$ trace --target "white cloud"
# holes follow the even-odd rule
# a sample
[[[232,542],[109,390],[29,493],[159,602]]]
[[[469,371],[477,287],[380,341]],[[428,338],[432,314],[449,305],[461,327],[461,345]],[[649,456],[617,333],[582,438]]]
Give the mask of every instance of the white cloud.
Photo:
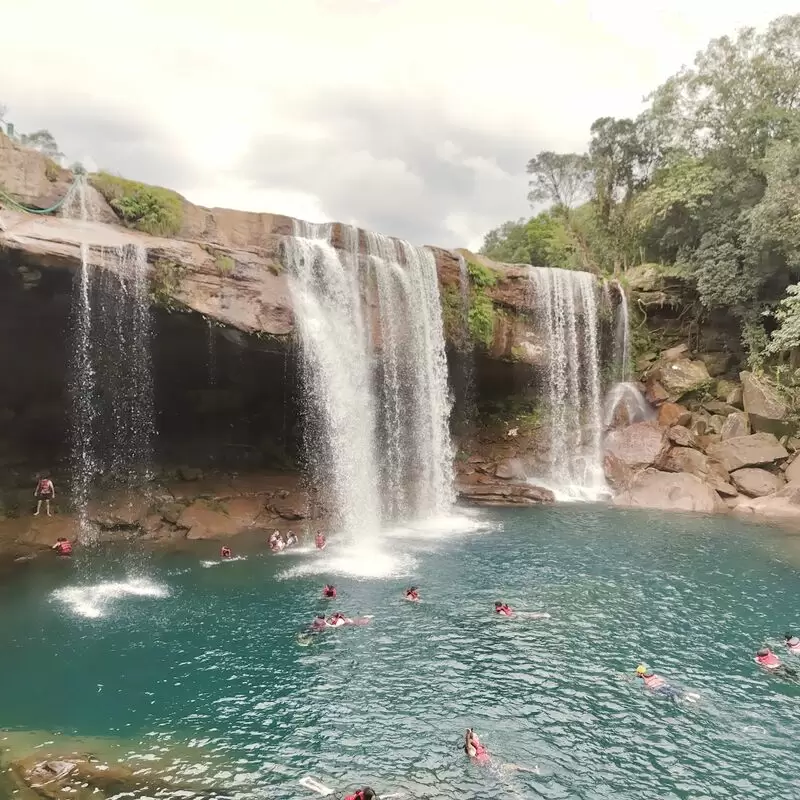
[[[572,150],[585,147],[589,125],[597,116],[636,114],[643,96],[694,56],[711,38],[797,10],[791,0],[730,0],[726,4],[679,0],[606,0],[276,0],[199,3],[194,0],[129,0],[123,4],[96,0],[43,0],[37,3],[10,3],[3,11],[4,47],[0,70],[0,97],[21,129],[49,127],[75,158],[87,152],[102,166],[169,183],[198,202],[314,217],[355,219],[366,225],[391,225],[390,233],[414,237],[442,237],[444,246],[476,241],[485,228],[526,213],[524,161],[540,149]],[[254,151],[266,141],[274,147],[261,155],[270,167],[251,177]],[[330,113],[340,99],[350,102],[351,116]]]

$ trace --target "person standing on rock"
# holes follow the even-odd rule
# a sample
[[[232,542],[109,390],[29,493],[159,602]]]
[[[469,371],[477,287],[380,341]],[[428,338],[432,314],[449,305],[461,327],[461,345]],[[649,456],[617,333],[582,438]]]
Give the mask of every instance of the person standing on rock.
[[[37,500],[37,507],[34,516],[40,515],[42,502],[45,502],[47,516],[52,516],[50,507],[50,503],[55,497],[55,492],[53,483],[48,475],[43,475],[39,480],[36,487],[34,495]]]

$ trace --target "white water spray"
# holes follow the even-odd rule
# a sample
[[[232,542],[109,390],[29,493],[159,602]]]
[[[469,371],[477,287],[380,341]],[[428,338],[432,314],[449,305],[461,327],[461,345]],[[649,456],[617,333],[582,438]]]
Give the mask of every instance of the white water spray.
[[[586,272],[544,268],[532,268],[533,310],[548,358],[543,388],[548,412],[549,475],[542,476],[558,496],[568,499],[596,499],[607,491],[602,466],[602,432],[598,327],[598,286],[594,276]]]
[[[617,310],[616,319],[614,352],[615,350],[615,362],[618,366],[618,380],[628,383],[631,379],[631,366],[629,308],[627,295],[621,283],[617,282],[615,284],[620,296],[620,300]]]

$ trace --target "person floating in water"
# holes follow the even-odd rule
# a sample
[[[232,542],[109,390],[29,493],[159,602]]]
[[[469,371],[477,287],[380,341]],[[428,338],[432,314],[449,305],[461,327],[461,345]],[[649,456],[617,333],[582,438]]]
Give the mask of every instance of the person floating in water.
[[[269,546],[273,552],[281,552],[285,548],[286,544],[285,540],[280,532],[275,530],[269,540]]]
[[[72,552],[72,544],[66,537],[59,537],[53,546],[52,544],[52,549],[60,556],[71,556]]]
[[[790,653],[800,655],[800,637],[795,636],[790,632],[785,633],[785,642],[786,646]]]
[[[315,544],[316,548],[321,550],[325,548],[326,544],[326,539],[323,533],[321,531],[316,533],[315,540]]]
[[[490,760],[488,752],[471,727],[466,730],[464,741],[464,750],[469,758],[479,763],[484,763]]]
[[[413,602],[420,602],[420,597],[418,587],[413,586],[406,589],[404,596],[405,600]]]
[[[495,601],[494,608],[495,613],[504,616],[509,617],[513,616],[514,613],[511,607],[507,604],[499,600]]]
[[[377,797],[373,789],[369,787],[364,787],[359,789],[353,794],[346,796],[343,800],[373,800]]]
[[[37,506],[33,516],[37,516],[40,514],[42,502],[45,502],[47,516],[52,516],[50,507],[50,503],[55,497],[55,491],[53,482],[46,474],[39,479],[35,490],[34,495],[37,500]]]
[[[220,553],[220,557],[223,559],[232,559],[232,553],[231,549],[227,546],[222,546]]]
[[[314,632],[318,632],[324,630],[328,627],[324,614],[318,614],[313,621],[310,626],[310,630]]]
[[[768,647],[764,647],[758,650],[754,659],[756,663],[766,671],[777,676],[793,680],[797,678],[797,672],[794,668],[786,666],[778,656]]]
[[[337,596],[337,591],[335,586],[331,584],[326,584],[323,590],[322,594],[323,598],[330,599],[335,599]]]
[[[635,674],[637,678],[642,680],[645,687],[654,694],[664,697],[676,699],[684,698],[689,701],[693,702],[699,699],[699,695],[692,693],[688,693],[681,689],[670,684],[662,677],[652,672],[645,665],[641,664],[637,667]]]

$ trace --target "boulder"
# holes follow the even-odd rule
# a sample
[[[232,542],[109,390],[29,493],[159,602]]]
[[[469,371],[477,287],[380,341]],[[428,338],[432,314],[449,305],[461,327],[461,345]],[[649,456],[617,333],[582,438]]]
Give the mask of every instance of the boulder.
[[[668,429],[667,436],[672,443],[681,447],[698,447],[697,437],[687,428],[681,425],[676,425]]]
[[[551,490],[525,483],[521,484],[504,483],[500,484],[492,483],[478,483],[464,482],[457,485],[458,496],[462,499],[482,506],[516,506],[523,505],[528,506],[554,502],[555,496]]]
[[[712,415],[718,415],[724,417],[737,412],[736,408],[724,402],[717,400],[712,400],[702,403],[702,408]]]
[[[787,413],[787,405],[775,388],[763,378],[756,377],[753,373],[743,371],[740,375],[742,383],[744,410],[751,415],[751,423],[755,430],[762,430],[757,421],[767,424],[771,421],[782,421]]]
[[[715,398],[722,401],[727,402],[727,397],[739,386],[735,382],[724,379],[718,379],[715,384],[713,393]]]
[[[749,419],[747,414],[743,412],[735,412],[728,415],[723,424],[720,434],[723,441],[733,438],[737,438],[750,435],[750,430]]]
[[[617,495],[613,501],[613,505],[657,509],[671,511],[689,511],[710,513],[727,509],[715,490],[697,476],[686,473],[670,473],[648,468],[639,474],[628,489]]]
[[[711,380],[705,365],[702,361],[694,361],[687,358],[678,358],[680,359],[660,363],[653,371],[653,376],[661,385],[668,395],[668,399],[676,401],[687,394],[708,386]]]
[[[703,453],[698,450],[688,447],[673,447],[669,451],[659,462],[657,466],[662,470],[670,472],[686,472],[692,474],[701,476],[705,474],[709,471],[708,462],[708,457]]]
[[[309,514],[309,499],[304,495],[292,495],[287,493],[287,496],[275,498],[267,505],[267,509],[284,520],[295,521],[307,518]]]
[[[646,384],[645,393],[646,400],[653,406],[658,406],[669,398],[669,394],[659,381],[654,378],[649,378]]]
[[[725,399],[726,403],[740,410],[743,410],[743,390],[741,386],[737,386],[736,388],[732,389]]]
[[[605,442],[605,452],[612,455],[630,468],[646,467],[654,464],[662,458],[669,446],[665,431],[656,424],[651,422],[640,422],[622,429],[614,430],[607,435]]]
[[[785,480],[781,477],[765,470],[751,467],[738,470],[731,473],[731,479],[741,492],[751,497],[762,497],[777,491],[784,486]]]
[[[684,343],[665,350],[661,353],[661,359],[665,361],[672,361],[680,359],[687,356],[689,352],[688,345]]]
[[[521,459],[517,458],[506,458],[499,462],[495,469],[495,476],[504,479],[526,480],[527,476],[525,466]]]
[[[773,434],[766,433],[757,433],[752,435],[733,438],[710,445],[707,449],[707,454],[720,462],[725,468],[729,472],[745,467],[772,463],[787,457],[788,453]]]
[[[663,427],[670,427],[674,425],[686,425],[691,419],[691,413],[685,407],[675,403],[669,402],[665,402],[658,408],[658,424]]]
[[[691,416],[690,429],[697,436],[701,436],[707,433],[708,428],[709,416],[706,414],[700,414],[696,413]]]
[[[737,488],[727,481],[712,472],[703,477],[704,481],[724,498],[738,497],[738,492]]]
[[[165,521],[173,525],[176,525],[182,513],[186,506],[183,504],[175,502],[168,503],[160,509],[161,518]]]
[[[638,357],[635,366],[637,373],[641,374],[648,370],[652,363],[656,361],[658,356],[655,352],[648,352]]]
[[[706,366],[708,373],[713,377],[724,374],[728,369],[732,361],[732,355],[724,352],[708,352],[706,353],[700,353],[696,355],[696,359],[702,361]]]
[[[633,469],[611,453],[606,453],[603,463],[606,480],[610,487],[616,491],[619,491],[628,487],[633,478],[635,473]]]
[[[737,513],[753,514],[767,518],[797,522],[800,522],[800,481],[792,481],[776,492],[772,494],[758,498],[744,499],[735,507]]]
[[[787,467],[784,473],[787,482],[800,481],[800,457],[795,457]]]
[[[721,440],[721,431],[725,421],[725,417],[720,415],[714,414],[708,421],[708,430],[711,434],[715,434],[720,435]]]

